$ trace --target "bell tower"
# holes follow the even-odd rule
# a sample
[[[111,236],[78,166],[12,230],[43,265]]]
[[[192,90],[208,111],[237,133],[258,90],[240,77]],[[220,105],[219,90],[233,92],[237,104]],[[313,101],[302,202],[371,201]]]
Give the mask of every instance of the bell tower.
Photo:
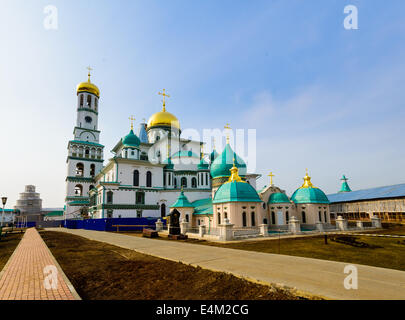
[[[74,137],[68,144],[67,170],[66,187],[65,210],[66,218],[69,219],[77,217],[85,213],[89,203],[89,192],[95,185],[95,176],[99,173],[103,166],[103,152],[104,146],[99,143],[100,133],[98,129],[98,119],[100,92],[97,86],[90,81],[92,68],[88,67],[88,81],[80,83],[77,87],[77,111],[76,124],[73,131]]]

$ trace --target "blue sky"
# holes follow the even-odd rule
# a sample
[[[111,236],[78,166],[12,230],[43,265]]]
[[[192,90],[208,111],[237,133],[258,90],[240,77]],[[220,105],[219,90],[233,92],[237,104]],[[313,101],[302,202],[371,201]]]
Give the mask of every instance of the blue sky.
[[[0,32],[2,44],[0,52],[1,121],[0,132],[2,139],[0,194],[9,196],[11,207],[26,184],[36,184],[46,207],[62,207],[65,194],[67,143],[73,136],[76,103],[75,86],[86,79],[86,65],[94,67],[93,80],[101,90],[99,126],[102,131],[101,142],[106,146],[105,159],[109,158],[112,147],[129,129],[128,116],[134,114],[138,121],[161,109],[159,90],[166,88],[171,96],[167,109],[178,117],[183,128],[222,128],[228,121],[234,128],[257,129],[257,172],[264,175],[271,171],[276,172],[275,183],[291,194],[301,183],[307,167],[315,184],[329,194],[338,190],[340,175],[347,174],[352,189],[357,189],[405,182],[404,160],[405,42],[405,3],[401,0],[346,1],[336,0],[196,1],[175,0],[167,1],[49,1],[3,0],[0,6]],[[343,29],[344,7],[349,4],[357,5],[359,12],[359,31]],[[48,31],[43,28],[44,7],[51,4],[58,8],[59,26],[58,31]],[[259,179],[259,187],[268,183],[268,177]]]

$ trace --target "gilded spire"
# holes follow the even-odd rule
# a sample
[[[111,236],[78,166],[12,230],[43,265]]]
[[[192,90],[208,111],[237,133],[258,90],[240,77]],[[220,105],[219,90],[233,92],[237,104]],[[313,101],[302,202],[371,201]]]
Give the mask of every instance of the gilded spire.
[[[88,73],[88,82],[91,83],[90,79],[91,77],[91,71],[93,71],[93,69],[89,66],[87,67]]]
[[[162,99],[163,105],[163,110],[161,111],[166,112],[166,97],[169,98],[170,98],[170,95],[166,94],[165,89],[163,89],[163,93],[161,92],[157,93],[162,96],[163,96],[163,101]]]
[[[240,182],[245,183],[239,175],[239,171],[237,167],[236,168],[235,159],[234,157],[233,167],[229,170],[231,171],[231,175],[228,181],[228,183],[233,182]]]
[[[308,173],[308,169],[306,169],[306,176],[304,178],[304,183],[301,188],[314,188],[314,187],[311,181],[311,178]]]
[[[134,128],[133,121],[137,120],[133,117],[135,116],[131,116],[132,117],[129,117],[130,122],[131,120],[131,130],[133,131]]]

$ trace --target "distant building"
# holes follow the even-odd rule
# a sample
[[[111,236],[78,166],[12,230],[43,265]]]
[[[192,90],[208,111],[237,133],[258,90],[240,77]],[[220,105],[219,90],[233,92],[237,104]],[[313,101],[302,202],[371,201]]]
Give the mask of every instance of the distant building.
[[[372,216],[376,216],[381,218],[382,222],[393,223],[405,223],[405,184],[396,185],[353,191],[348,187],[347,178],[343,175],[342,182],[342,187],[339,193],[329,195],[331,218],[333,221],[337,216],[341,216],[349,220],[355,221],[359,220],[370,221]]]
[[[42,199],[40,198],[40,194],[36,192],[36,187],[32,185],[27,185],[25,188],[25,192],[20,193],[20,197],[17,201],[15,207],[14,207],[18,217],[27,217],[27,222],[40,222],[46,220],[61,220],[64,214],[63,209],[57,208],[42,208]]]

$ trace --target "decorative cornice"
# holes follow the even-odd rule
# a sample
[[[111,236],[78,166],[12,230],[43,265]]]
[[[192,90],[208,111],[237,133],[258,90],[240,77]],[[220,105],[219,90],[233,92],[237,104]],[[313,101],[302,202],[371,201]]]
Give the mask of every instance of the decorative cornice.
[[[79,127],[75,127],[74,130],[75,131],[77,129],[85,131],[89,131],[99,133],[101,133],[101,131],[92,129],[83,128]]]
[[[76,110],[79,111],[84,111],[91,112],[97,115],[98,115],[98,112],[95,111],[91,109],[87,108],[82,108],[80,107]]]
[[[67,158],[67,163],[69,159],[70,160],[76,160],[92,162],[97,162],[102,163],[105,161],[102,159],[97,159],[85,158],[69,156]]]
[[[95,183],[95,182],[94,178],[80,177],[76,177],[68,176],[66,179],[66,181],[73,182],[82,182]]]

